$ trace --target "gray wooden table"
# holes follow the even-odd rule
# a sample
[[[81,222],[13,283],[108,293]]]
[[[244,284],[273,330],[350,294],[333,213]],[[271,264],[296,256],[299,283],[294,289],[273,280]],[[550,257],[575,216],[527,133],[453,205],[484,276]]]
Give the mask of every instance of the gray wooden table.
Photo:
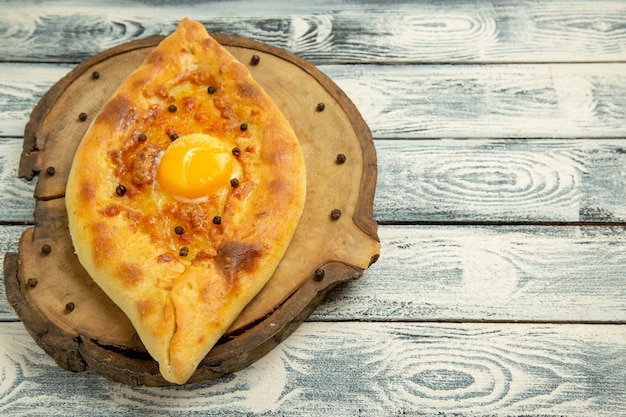
[[[169,34],[184,16],[202,21],[210,31],[236,35],[284,48],[314,63],[346,92],[362,113],[374,136],[380,170],[374,209],[382,245],[381,259],[359,280],[335,289],[305,324],[276,349],[245,370],[211,382],[176,388],[126,387],[89,372],[75,374],[60,369],[31,339],[7,302],[0,283],[0,415],[119,415],[295,415],[300,416],[423,415],[523,415],[626,416],[626,5],[625,1],[547,1],[479,0],[382,2],[370,1],[215,2],[179,1],[44,2],[31,1],[0,2],[0,250],[16,252],[19,236],[32,221],[34,183],[16,178],[25,122],[38,99],[81,60],[117,44],[156,34]]]

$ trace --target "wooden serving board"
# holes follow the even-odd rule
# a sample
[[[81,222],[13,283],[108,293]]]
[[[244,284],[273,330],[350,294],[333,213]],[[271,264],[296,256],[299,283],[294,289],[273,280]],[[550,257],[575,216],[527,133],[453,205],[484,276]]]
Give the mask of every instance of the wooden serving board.
[[[267,91],[291,123],[301,142],[307,166],[307,196],[304,213],[288,251],[268,284],[248,306],[222,339],[206,356],[189,382],[208,380],[245,367],[264,355],[292,332],[316,307],[329,289],[340,282],[357,278],[378,256],[380,247],[372,214],[377,173],[375,152],[370,131],[354,105],[332,81],[309,63],[281,49],[240,38],[213,34],[216,39],[249,68],[253,76]],[[83,62],[49,90],[36,106],[26,127],[19,176],[30,179],[37,175],[35,226],[24,231],[17,253],[8,253],[3,264],[7,297],[28,330],[41,347],[64,369],[82,371],[88,368],[112,380],[132,385],[168,386],[159,373],[157,364],[148,354],[128,319],[100,289],[81,266],[75,254],[69,234],[64,199],[65,186],[75,150],[91,121],[124,78],[137,67],[163,37],[152,37],[114,47]],[[339,209],[342,216],[334,219],[330,212]],[[338,162],[337,154],[345,155],[345,163]],[[252,55],[261,59],[253,64]]]

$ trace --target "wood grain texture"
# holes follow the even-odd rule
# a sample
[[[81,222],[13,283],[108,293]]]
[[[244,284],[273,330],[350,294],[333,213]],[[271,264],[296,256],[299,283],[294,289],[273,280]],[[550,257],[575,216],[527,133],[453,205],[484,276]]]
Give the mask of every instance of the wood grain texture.
[[[311,320],[367,320],[386,321],[419,320],[465,321],[613,322],[626,323],[626,231],[623,227],[467,226],[390,226],[379,229],[382,245],[380,260],[368,270],[360,280],[333,290],[312,316]]]
[[[626,222],[626,181],[626,141],[622,139],[610,140],[478,140],[429,140],[417,141],[377,140],[376,144],[379,162],[379,176],[375,205],[375,219],[386,224],[397,222],[515,222],[519,223],[556,222]]]
[[[603,322],[626,323],[626,278],[623,272],[626,267],[626,229],[622,227],[522,226],[386,226],[379,229],[382,246],[380,259],[357,281],[332,290],[327,298],[313,314],[311,320],[334,321],[349,320],[401,321],[405,320],[480,321]],[[3,247],[16,248],[22,227],[2,227]],[[0,301],[0,320],[15,320],[16,316],[4,297]],[[601,252],[603,260],[597,260]]]
[[[170,33],[181,18],[186,16],[202,21],[209,30],[246,37],[286,49],[314,62],[446,62],[538,62],[617,61],[626,58],[626,6],[618,0],[592,2],[577,0],[547,2],[541,1],[489,0],[442,2],[429,1],[363,2],[300,1],[272,4],[249,1],[213,2],[209,5],[193,1],[159,2],[158,7],[143,7],[143,2],[99,3],[95,13],[93,1],[70,2],[64,1],[47,2],[43,8],[35,0],[4,4],[0,22],[0,56],[2,60],[21,61],[76,62],[117,44],[143,37]]]
[[[0,114],[0,136],[22,137],[24,133],[24,128],[32,110],[40,99],[50,87],[70,71],[73,65],[48,65],[1,64],[0,69],[2,76],[0,80],[0,106],[3,110]]]
[[[375,138],[438,138],[443,137],[466,138],[535,138],[606,137],[618,138],[626,136],[626,98],[614,92],[626,90],[626,65],[622,63],[608,64],[464,65],[344,66],[330,66],[322,68],[352,99],[362,113]]]
[[[624,367],[626,328],[622,326],[493,324],[325,323],[306,323],[276,349],[247,369],[215,381],[178,388],[131,388],[112,383],[89,372],[76,374],[61,370],[35,344],[18,322],[0,326],[0,415],[65,416],[69,409],[75,415],[91,414],[93,410],[118,416],[152,415],[260,415],[336,416],[363,415],[391,416],[404,415],[536,415],[619,416],[626,413],[626,372]]]
[[[358,281],[338,288],[289,339],[253,366],[221,380],[180,389],[125,388],[90,373],[72,374],[59,369],[18,323],[0,323],[0,415],[44,415],[92,414],[94,409],[113,415],[306,415],[607,416],[626,416],[626,325],[553,323],[573,321],[624,323],[624,180],[626,37],[626,4],[622,1],[555,0],[353,1],[299,0],[288,2],[229,1],[206,4],[197,0],[121,1],[98,4],[94,1],[0,2],[0,134],[20,144],[27,117],[41,95],[80,60],[125,41],[170,32],[182,15],[200,19],[209,30],[237,35],[285,48],[319,65],[350,96],[375,134],[379,165],[375,213],[383,246],[380,260]],[[31,183],[3,182],[0,187],[12,189],[7,210],[0,196],[0,222],[9,220],[30,195]],[[14,251],[23,226],[0,226],[0,248]],[[532,226],[538,223],[600,222],[592,226]],[[0,301],[0,320],[16,320],[11,308]],[[0,175],[12,175],[8,153],[4,163],[0,157]],[[0,151],[14,152],[9,140]],[[463,324],[430,322],[462,320]],[[499,322],[471,324],[467,320]]]
[[[619,223],[626,222],[626,140],[621,139],[533,140],[423,140],[419,141],[375,140],[378,160],[379,174],[374,206],[374,215],[377,221],[386,224],[420,222],[470,222],[474,223],[501,222],[531,223],[535,222],[598,222]],[[22,145],[20,140],[0,139],[0,194],[4,196],[0,211],[0,222],[33,222],[35,180],[28,182],[17,177],[17,167]]]
[[[2,195],[2,204],[0,207],[0,224],[5,223],[23,223],[32,222],[33,218],[34,202],[33,196],[34,182],[29,182],[17,177],[19,158],[21,151],[21,146],[20,141],[10,139],[0,138],[0,195]]]
[[[368,65],[347,66],[331,65],[318,67],[346,93],[360,111],[376,139],[389,138],[439,138],[443,137],[472,138],[617,138],[626,137],[626,97],[614,92],[626,90],[626,63],[608,64],[560,64],[482,65],[404,65],[400,66]],[[0,136],[21,137],[31,110],[46,91],[70,70],[71,66],[18,64],[0,64],[3,79],[0,83],[0,106],[8,108],[10,112],[0,114]],[[39,80],[32,84],[31,79]]]

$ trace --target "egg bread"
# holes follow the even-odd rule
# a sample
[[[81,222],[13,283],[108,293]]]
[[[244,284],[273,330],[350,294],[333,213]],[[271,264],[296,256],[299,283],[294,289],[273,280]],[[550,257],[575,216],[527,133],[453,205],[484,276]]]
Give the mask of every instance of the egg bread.
[[[129,318],[150,355],[159,363],[160,372],[166,380],[180,385],[189,380],[199,364],[249,302],[269,280],[288,247],[304,208],[306,175],[301,145],[287,120],[246,68],[208,34],[202,24],[183,18],[175,32],[164,39],[120,86],[100,111],[77,148],[68,180],[65,196],[70,232],[78,259],[93,279]]]

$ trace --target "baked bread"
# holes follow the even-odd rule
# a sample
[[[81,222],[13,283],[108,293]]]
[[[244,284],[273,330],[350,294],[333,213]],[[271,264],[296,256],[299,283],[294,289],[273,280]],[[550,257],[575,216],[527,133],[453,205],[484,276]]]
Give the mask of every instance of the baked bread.
[[[95,118],[76,151],[67,184],[66,201],[70,231],[77,256],[92,278],[129,318],[149,353],[158,363],[165,380],[179,384],[187,382],[199,364],[249,302],[269,280],[290,243],[304,207],[306,176],[301,146],[287,120],[242,64],[212,38],[200,23],[183,18],[175,32],[163,40],[117,90]]]

